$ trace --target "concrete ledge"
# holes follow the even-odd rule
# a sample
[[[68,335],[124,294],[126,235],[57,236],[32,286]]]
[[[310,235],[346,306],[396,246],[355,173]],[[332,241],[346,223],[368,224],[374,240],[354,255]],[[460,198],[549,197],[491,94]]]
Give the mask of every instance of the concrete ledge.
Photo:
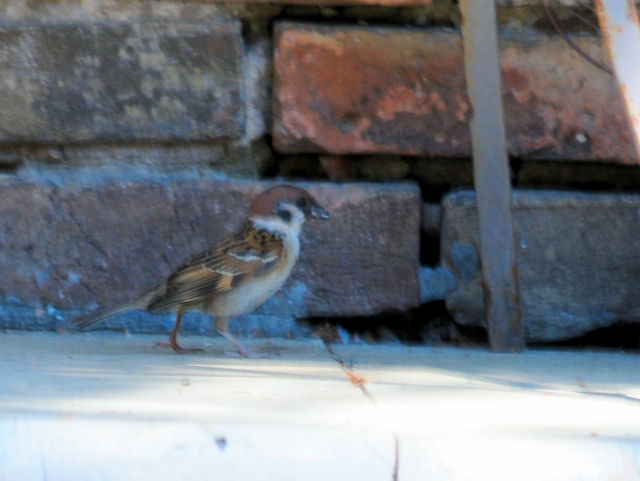
[[[249,347],[270,357],[256,360],[240,359],[222,338],[184,338],[185,345],[205,345],[205,354],[186,356],[153,346],[159,337],[137,335],[25,333],[0,333],[0,480],[82,479],[133,480],[151,477],[160,481],[180,479],[209,480],[213,473],[225,480],[338,479],[360,480],[535,480],[568,481],[636,480],[640,474],[640,381],[637,375],[638,354],[529,351],[517,356],[474,350],[394,346],[333,346],[334,355],[344,359],[341,366],[318,341],[249,340]]]

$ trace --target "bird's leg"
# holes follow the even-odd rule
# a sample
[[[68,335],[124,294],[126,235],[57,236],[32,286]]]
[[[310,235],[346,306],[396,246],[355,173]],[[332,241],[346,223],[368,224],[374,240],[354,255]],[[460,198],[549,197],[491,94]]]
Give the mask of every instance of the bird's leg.
[[[183,313],[183,309],[180,307],[177,312],[175,323],[170,335],[170,346],[175,352],[183,354],[199,352],[203,352],[203,350],[199,348],[184,348],[179,345],[177,341],[177,334],[179,330],[182,318]]]
[[[230,342],[232,343],[237,350],[242,356],[247,358],[252,357],[249,353],[231,334],[228,330],[229,318],[221,317],[216,317],[214,323],[216,330]]]

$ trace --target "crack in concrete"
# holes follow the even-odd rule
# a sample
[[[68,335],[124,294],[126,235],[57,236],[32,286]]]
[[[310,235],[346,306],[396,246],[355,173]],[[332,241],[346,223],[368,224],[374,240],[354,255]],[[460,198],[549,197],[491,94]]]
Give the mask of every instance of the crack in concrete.
[[[583,390],[565,389],[533,382],[527,382],[504,379],[493,376],[484,375],[478,376],[478,380],[499,386],[504,386],[532,391],[564,394],[575,395],[580,395],[610,398],[617,399],[635,403],[640,403],[640,399],[636,397],[627,394],[616,392],[606,392],[590,390]]]
[[[398,436],[396,432],[393,432],[394,440],[394,464],[392,472],[392,481],[398,481],[399,459],[399,440]]]
[[[351,364],[346,362],[341,356],[335,352],[329,342],[325,340],[324,343],[325,347],[330,355],[341,367],[349,382],[360,389],[363,394],[377,407],[375,399],[373,397],[366,387],[368,380],[364,377],[357,374],[350,368],[352,368]]]
[[[74,213],[70,210],[64,212],[61,208],[62,215],[67,217],[77,229],[83,239],[96,251],[103,256],[105,260],[109,257],[107,253],[99,242],[88,232],[87,232],[82,223],[78,221]]]
[[[327,340],[323,340],[324,345],[330,355],[340,366],[349,382],[360,390],[374,406],[378,410],[378,406],[376,400],[366,386],[369,381],[367,378],[356,373],[353,369],[352,363],[346,361],[335,351]],[[392,430],[394,442],[393,466],[391,476],[391,481],[398,481],[399,461],[399,438],[397,432]]]

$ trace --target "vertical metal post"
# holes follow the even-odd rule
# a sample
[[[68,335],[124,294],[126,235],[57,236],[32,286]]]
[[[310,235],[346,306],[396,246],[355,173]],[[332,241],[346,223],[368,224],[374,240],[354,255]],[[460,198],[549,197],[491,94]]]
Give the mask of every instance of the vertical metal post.
[[[613,68],[624,103],[631,128],[637,157],[640,164],[640,23],[634,2],[630,0],[596,0],[595,4],[600,26],[602,30],[604,42],[612,62]]]
[[[479,225],[481,262],[485,313],[490,348],[494,350],[510,352],[521,351],[524,347],[524,342],[511,212],[511,190],[501,92],[495,0],[460,0],[462,18],[462,34],[467,88],[473,111],[471,122],[471,131],[474,177]]]

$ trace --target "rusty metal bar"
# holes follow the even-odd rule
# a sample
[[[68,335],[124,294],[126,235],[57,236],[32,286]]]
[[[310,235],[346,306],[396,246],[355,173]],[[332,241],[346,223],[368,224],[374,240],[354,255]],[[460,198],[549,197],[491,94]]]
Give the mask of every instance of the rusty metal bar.
[[[524,342],[511,212],[511,189],[502,103],[495,0],[460,0],[462,18],[462,35],[467,88],[473,111],[471,130],[474,177],[480,234],[480,247],[485,314],[490,348],[497,351],[521,351],[524,347]]]
[[[633,140],[638,158],[640,164],[640,22],[633,0],[595,0],[596,9],[599,22],[603,35],[604,42],[612,62],[614,72],[622,96],[633,135]]]

